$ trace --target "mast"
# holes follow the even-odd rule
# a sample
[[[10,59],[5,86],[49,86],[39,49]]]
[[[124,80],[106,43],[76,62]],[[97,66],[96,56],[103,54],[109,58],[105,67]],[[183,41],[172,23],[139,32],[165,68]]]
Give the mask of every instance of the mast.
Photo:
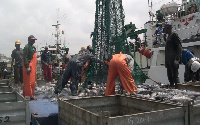
[[[152,11],[153,6],[152,1],[152,0],[151,1],[151,2],[148,0],[148,7],[151,9],[149,11],[150,21],[153,21],[153,17],[155,17],[155,15]]]
[[[59,22],[58,20],[56,25],[51,25],[54,26],[55,26],[56,30],[55,38],[56,37],[57,38],[56,41],[56,54],[60,53],[59,52],[59,44],[60,46],[59,41],[59,34],[60,36],[59,25],[60,25]]]

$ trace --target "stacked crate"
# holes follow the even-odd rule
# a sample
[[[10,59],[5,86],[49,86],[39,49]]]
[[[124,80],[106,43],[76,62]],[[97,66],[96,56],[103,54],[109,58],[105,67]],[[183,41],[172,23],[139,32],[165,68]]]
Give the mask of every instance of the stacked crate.
[[[30,125],[29,110],[27,101],[25,101],[23,97],[18,93],[14,91],[14,89],[10,86],[9,85],[9,80],[0,80],[0,125]]]

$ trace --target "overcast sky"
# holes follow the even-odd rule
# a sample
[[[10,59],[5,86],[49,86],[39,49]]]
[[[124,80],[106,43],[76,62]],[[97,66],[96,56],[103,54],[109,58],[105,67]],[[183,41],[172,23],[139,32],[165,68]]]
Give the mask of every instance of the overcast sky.
[[[92,43],[90,38],[90,34],[94,31],[95,9],[96,6],[95,3],[96,0],[1,0],[0,9],[0,17],[1,21],[0,35],[1,37],[0,54],[4,54],[9,57],[12,51],[15,47],[14,44],[16,40],[21,40],[21,49],[28,43],[28,35],[34,35],[38,39],[35,44],[38,50],[47,43],[49,45],[53,45],[56,43],[56,39],[54,35],[55,33],[55,27],[51,26],[55,24],[58,19],[60,24],[60,30],[64,31],[66,35],[62,35],[61,40],[62,44],[66,43],[65,44],[69,46],[70,50],[70,54],[74,54],[78,52],[82,46],[86,46]],[[131,22],[135,24],[138,29],[144,28],[144,23],[149,20],[149,16],[148,12],[150,9],[148,6],[148,0],[122,0],[123,5],[125,14],[125,25]],[[159,8],[159,6],[171,0],[153,0],[153,11],[155,12],[156,8]]]

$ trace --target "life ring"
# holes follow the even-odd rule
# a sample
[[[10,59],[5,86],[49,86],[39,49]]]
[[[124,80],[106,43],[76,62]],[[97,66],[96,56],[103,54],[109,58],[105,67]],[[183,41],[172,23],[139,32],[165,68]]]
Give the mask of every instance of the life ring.
[[[195,4],[191,4],[188,8],[187,10],[187,14],[191,14],[196,12],[196,5]],[[193,8],[193,11],[191,13],[191,8]]]

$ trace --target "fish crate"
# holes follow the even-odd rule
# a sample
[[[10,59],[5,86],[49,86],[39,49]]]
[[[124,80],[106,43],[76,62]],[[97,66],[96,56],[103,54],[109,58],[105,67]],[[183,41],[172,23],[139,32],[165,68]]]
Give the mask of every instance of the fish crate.
[[[189,125],[200,125],[200,104],[194,104],[194,102],[189,102]]]
[[[0,115],[0,125],[29,125],[30,123],[30,119],[29,110],[28,101],[24,99],[24,97],[19,94],[20,93],[14,91],[12,87],[9,86],[9,81],[7,80],[0,80]]]
[[[114,95],[116,96],[97,97],[83,98],[79,99],[63,100],[58,100],[58,121],[59,125],[116,125],[171,125],[188,125],[188,102],[186,102],[182,105],[183,104],[170,103],[166,103],[159,101],[151,100],[149,99],[139,98],[135,96],[130,96]]]

